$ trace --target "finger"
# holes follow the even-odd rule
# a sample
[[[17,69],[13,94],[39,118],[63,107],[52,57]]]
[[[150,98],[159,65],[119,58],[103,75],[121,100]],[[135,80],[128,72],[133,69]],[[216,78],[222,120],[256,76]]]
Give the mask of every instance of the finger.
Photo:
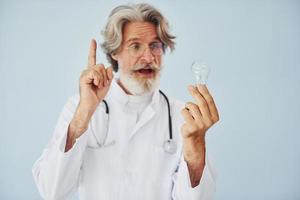
[[[183,117],[186,122],[191,124],[194,123],[194,120],[190,112],[185,108],[181,110],[181,113]]]
[[[208,90],[206,85],[197,85],[197,88],[198,90],[202,95],[206,101],[208,105],[208,107],[210,111],[211,117],[213,121],[213,122],[217,122],[219,119],[219,114],[215,103],[213,98],[210,93],[209,90]]]
[[[202,95],[201,94],[196,87],[190,85],[188,88],[188,89],[190,93],[194,98],[196,101],[202,115],[203,119],[206,123],[210,123],[211,121],[211,114],[206,101]]]
[[[99,79],[98,85],[97,86],[98,88],[102,88],[103,86],[103,82],[104,78],[102,73],[99,73],[98,71],[94,71],[96,72],[95,74]]]
[[[99,73],[95,70],[93,69],[89,72],[89,76],[88,77],[92,84],[93,83],[96,87],[101,88],[103,83],[102,84],[103,80],[102,74]]]
[[[102,85],[104,88],[107,84],[108,79],[107,77],[105,68],[103,64],[98,64],[92,67],[92,68],[98,72],[101,76],[102,78]]]
[[[97,44],[95,40],[93,39],[92,38],[90,45],[89,53],[88,58],[88,65],[89,67],[92,66],[96,65],[96,56]]]
[[[113,70],[112,66],[111,66],[107,68],[106,71],[109,81],[111,81],[113,78]]]
[[[198,106],[195,104],[191,102],[187,102],[185,106],[187,108],[189,112],[196,121],[198,123],[202,122],[202,116]]]
[[[95,75],[93,75],[93,84],[97,87],[99,87],[99,83],[100,81],[99,76]]]
[[[106,83],[105,81],[106,85],[104,86],[107,86],[111,84],[112,79],[113,75],[112,71],[112,67],[109,67],[105,69],[104,67],[104,72],[103,72],[106,76]]]
[[[97,72],[92,71],[88,71],[83,74],[84,78],[83,79],[87,81],[85,82],[89,84],[93,84],[97,86],[98,86],[98,84],[100,80],[99,76],[95,73]]]
[[[106,70],[104,66],[103,66],[100,68],[101,72],[101,73],[103,77],[103,87],[107,86],[108,84],[108,78],[106,72]]]

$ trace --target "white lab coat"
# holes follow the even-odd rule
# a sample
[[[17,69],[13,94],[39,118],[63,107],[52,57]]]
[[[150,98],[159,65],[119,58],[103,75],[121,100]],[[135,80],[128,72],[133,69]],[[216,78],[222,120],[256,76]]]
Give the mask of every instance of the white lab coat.
[[[183,119],[180,114],[183,104],[169,97],[173,127],[173,137],[177,144],[177,150],[175,154],[166,153],[163,148],[163,144],[169,137],[167,104],[165,98],[156,90],[151,101],[142,114],[140,120],[136,123],[136,114],[131,112],[126,106],[128,97],[114,80],[108,93],[105,98],[109,106],[109,116],[105,112],[105,107],[103,103],[99,104],[91,119],[88,129],[82,136],[77,139],[75,144],[69,152],[64,153],[68,126],[72,118],[79,101],[79,95],[72,96],[66,103],[60,116],[52,138],[40,157],[33,166],[33,176],[39,191],[44,199],[51,200],[69,199],[74,192],[78,191],[80,199],[85,200],[160,200],[211,200],[215,191],[215,173],[206,155],[206,164],[199,186],[192,188],[191,185],[187,165],[182,156],[182,142],[180,130],[183,123]],[[97,145],[97,140],[102,146]]]

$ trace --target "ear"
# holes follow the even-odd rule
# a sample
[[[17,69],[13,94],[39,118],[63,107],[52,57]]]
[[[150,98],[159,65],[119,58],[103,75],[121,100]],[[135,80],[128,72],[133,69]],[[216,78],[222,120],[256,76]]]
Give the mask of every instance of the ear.
[[[112,53],[111,56],[116,62],[118,59],[118,54],[114,53]]]

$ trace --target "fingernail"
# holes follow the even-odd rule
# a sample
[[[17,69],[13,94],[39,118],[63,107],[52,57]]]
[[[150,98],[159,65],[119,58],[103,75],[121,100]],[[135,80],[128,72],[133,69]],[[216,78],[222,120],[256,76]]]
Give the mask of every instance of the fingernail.
[[[205,86],[205,84],[198,84],[198,88],[204,88]]]
[[[194,86],[190,85],[188,87],[189,90],[193,90],[194,88]]]

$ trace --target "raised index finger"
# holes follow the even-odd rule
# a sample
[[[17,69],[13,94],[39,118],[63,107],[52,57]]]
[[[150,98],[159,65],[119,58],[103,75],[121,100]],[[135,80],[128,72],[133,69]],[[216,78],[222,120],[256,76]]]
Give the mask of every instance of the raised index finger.
[[[92,66],[96,65],[96,54],[97,44],[95,40],[93,39],[92,38],[90,45],[89,53],[88,58],[88,65],[89,67]]]

